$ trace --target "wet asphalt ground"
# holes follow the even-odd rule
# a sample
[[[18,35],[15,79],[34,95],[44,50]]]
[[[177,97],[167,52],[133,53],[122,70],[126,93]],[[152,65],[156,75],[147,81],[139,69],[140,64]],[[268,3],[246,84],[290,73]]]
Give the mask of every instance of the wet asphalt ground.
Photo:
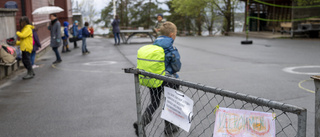
[[[113,46],[113,39],[95,38],[87,40],[90,54],[82,55],[81,48],[73,49],[73,44],[70,45],[72,52],[62,54],[62,63],[52,66],[55,57],[51,49],[37,60],[40,67],[35,69],[36,77],[30,80],[21,80],[25,73],[19,74],[0,86],[0,136],[9,137],[88,137],[134,137],[134,130],[131,125],[136,119],[134,86],[132,74],[125,74],[121,68],[135,67],[136,63],[136,53],[139,47],[148,44],[139,42],[150,42],[148,38],[133,38],[130,44],[122,44],[118,46]],[[240,41],[244,39],[240,37],[177,37],[174,45],[178,48],[181,56],[182,66],[180,74],[181,79],[243,93],[304,107],[308,109],[308,121],[307,136],[313,136],[314,114],[314,87],[313,82],[310,78],[311,73],[320,73],[320,40],[264,39],[253,39],[253,45],[241,45]],[[286,68],[291,71],[284,71]]]

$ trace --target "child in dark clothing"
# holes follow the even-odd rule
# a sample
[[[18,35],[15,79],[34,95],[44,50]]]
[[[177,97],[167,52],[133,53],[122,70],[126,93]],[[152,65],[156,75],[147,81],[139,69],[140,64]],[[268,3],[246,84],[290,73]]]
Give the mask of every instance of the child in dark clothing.
[[[82,51],[83,55],[88,54],[90,53],[87,48],[86,39],[86,38],[90,36],[90,33],[88,29],[89,23],[87,22],[85,22],[85,27],[82,28],[82,37],[83,35],[82,40]]]
[[[36,52],[40,47],[41,49],[41,44],[38,37],[37,30],[35,29],[32,30],[33,34],[33,42],[34,40],[33,44],[33,48],[30,59],[31,59],[31,62],[32,68],[36,68],[39,67],[39,66],[35,64]]]

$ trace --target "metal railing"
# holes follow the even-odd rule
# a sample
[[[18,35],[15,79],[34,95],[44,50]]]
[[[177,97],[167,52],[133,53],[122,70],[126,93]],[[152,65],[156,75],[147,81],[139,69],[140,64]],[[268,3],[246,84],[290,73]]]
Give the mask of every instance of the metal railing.
[[[148,136],[149,137],[160,137],[164,135],[180,137],[212,137],[213,135],[215,120],[215,115],[214,113],[218,104],[221,107],[264,112],[276,113],[275,121],[276,129],[276,137],[306,137],[306,131],[307,109],[275,101],[236,92],[225,90],[215,87],[211,87],[203,85],[159,75],[132,68],[123,69],[127,73],[134,74],[135,88],[136,95],[137,115],[138,133],[140,137]],[[146,76],[150,78],[154,78],[165,81],[163,82],[179,85],[179,91],[182,92],[194,101],[193,112],[193,118],[191,127],[189,132],[180,129],[178,132],[168,134],[167,132],[164,132],[165,124],[164,120],[160,118],[161,113],[161,109],[156,109],[152,116],[151,122],[145,126],[143,123],[143,113],[151,102],[150,97],[149,88],[146,87],[139,84],[139,75]],[[163,96],[161,96],[161,104],[163,104]],[[161,108],[162,105],[158,104]],[[170,86],[169,84],[164,86]]]

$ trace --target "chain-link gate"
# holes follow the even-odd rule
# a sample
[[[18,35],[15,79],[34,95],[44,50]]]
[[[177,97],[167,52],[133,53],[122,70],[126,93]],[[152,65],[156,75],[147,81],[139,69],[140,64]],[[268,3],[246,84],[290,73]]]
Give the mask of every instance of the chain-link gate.
[[[125,73],[134,73],[136,95],[137,111],[137,122],[133,125],[140,130],[138,130],[139,137],[161,137],[165,136],[172,137],[212,137],[213,135],[215,120],[215,115],[214,113],[218,104],[221,107],[264,112],[275,113],[276,135],[278,137],[306,137],[306,125],[307,109],[283,103],[249,95],[221,89],[220,88],[212,87],[163,76],[141,71],[137,69],[127,68],[129,69],[125,69]],[[182,130],[160,118],[163,104],[163,89],[152,89],[159,91],[153,92],[148,88],[139,84],[139,75],[148,76],[146,77],[159,79],[164,81],[164,86],[172,87],[175,85],[179,85],[179,91],[183,93],[194,101],[192,125],[189,132]],[[157,96],[161,99],[149,98],[153,96]],[[148,113],[151,110],[155,112]]]

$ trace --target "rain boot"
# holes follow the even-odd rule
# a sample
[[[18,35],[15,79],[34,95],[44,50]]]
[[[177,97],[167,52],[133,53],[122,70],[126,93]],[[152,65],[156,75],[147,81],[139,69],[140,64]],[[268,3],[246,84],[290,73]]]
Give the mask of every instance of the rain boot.
[[[152,115],[148,114],[150,113],[144,112],[144,114],[142,116],[142,121],[141,122],[143,126],[143,131],[144,135],[142,136],[146,137],[145,133],[145,129],[144,129],[146,125],[150,123],[152,120]],[[132,125],[134,126],[136,135],[139,136],[138,123],[139,122],[136,122]]]
[[[170,135],[175,133],[179,131],[179,127],[167,121],[165,121],[165,126],[164,131],[165,135]]]
[[[34,77],[34,73],[32,69],[30,70],[28,70],[27,75],[22,78],[25,80],[30,79]]]
[[[66,48],[66,52],[70,52],[72,50],[69,50],[69,46],[67,44]]]

